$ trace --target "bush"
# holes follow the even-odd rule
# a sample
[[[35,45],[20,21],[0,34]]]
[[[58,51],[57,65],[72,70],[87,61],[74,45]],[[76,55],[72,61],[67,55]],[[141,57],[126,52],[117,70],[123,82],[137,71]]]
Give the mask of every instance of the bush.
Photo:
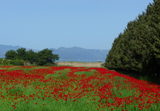
[[[10,65],[10,62],[8,60],[4,59],[3,61],[3,65]]]
[[[24,66],[24,61],[22,60],[15,59],[17,60],[12,60],[11,59],[10,64],[17,66]]]
[[[3,58],[0,58],[0,64],[3,64]]]
[[[43,66],[53,66],[53,64],[51,63],[47,63]]]

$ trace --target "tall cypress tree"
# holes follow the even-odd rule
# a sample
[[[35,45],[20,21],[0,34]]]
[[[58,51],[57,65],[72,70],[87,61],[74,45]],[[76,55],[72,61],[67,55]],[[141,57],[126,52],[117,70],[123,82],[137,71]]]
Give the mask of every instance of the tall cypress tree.
[[[148,32],[147,35],[148,37],[146,42],[149,47],[150,47],[150,57],[149,66],[150,72],[158,73],[160,76],[160,72],[158,68],[160,67],[160,0],[154,0],[154,4],[152,5],[151,3],[147,8],[147,15],[146,19],[147,19],[146,27]]]
[[[147,10],[141,14],[139,14],[137,18],[133,21],[128,22],[127,27],[124,31],[124,32],[119,35],[118,38],[115,39],[111,49],[106,59],[105,66],[108,68],[131,70],[135,71],[149,74],[154,73],[152,74],[156,73],[160,75],[160,70],[159,72],[158,67],[160,67],[160,0],[154,0],[154,3],[147,6]]]

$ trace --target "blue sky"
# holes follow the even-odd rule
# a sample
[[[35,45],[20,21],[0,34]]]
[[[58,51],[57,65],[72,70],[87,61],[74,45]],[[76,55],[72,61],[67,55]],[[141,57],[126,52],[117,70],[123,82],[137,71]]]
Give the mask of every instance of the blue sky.
[[[124,31],[125,27],[126,27],[128,22],[133,20],[146,9],[148,4],[153,2],[153,0],[0,0],[0,44],[6,45],[21,46],[27,48],[37,49],[41,50],[46,48],[50,48],[69,47],[73,47],[75,46],[88,49],[110,49],[115,38],[118,37],[119,33]]]

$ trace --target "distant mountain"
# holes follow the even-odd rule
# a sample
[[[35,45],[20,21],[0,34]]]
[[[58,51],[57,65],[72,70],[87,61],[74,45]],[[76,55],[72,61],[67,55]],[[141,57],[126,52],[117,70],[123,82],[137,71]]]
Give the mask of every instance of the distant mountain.
[[[16,46],[6,45],[0,45],[0,52],[5,52],[9,50],[17,50],[18,48],[22,48],[20,46]]]
[[[53,54],[58,54],[60,58],[59,61],[76,61],[91,62],[96,62],[98,61],[105,62],[106,56],[108,54],[109,50],[105,50],[93,49],[86,49],[78,47],[74,47],[70,48],[61,47],[57,49],[53,48],[50,48],[50,50],[53,50]],[[4,45],[0,45],[0,58],[4,58],[5,57],[5,53],[9,50],[16,50],[22,47],[20,46],[16,46]],[[39,50],[31,49],[36,52]],[[26,50],[31,50],[28,48],[26,48]]]
[[[86,49],[78,47],[67,48],[61,47],[57,49],[51,48],[52,49],[54,54],[58,54],[60,58],[59,61],[77,61],[92,62],[96,62],[98,61],[105,62],[106,56],[108,54],[109,50],[105,50],[93,49]]]
[[[6,51],[11,50],[18,50],[16,49],[20,48],[20,46],[16,46],[6,45],[1,45],[0,43],[0,58],[4,58],[5,54]]]
[[[0,58],[4,58],[5,57],[5,53],[9,50],[16,50],[23,47],[19,46],[15,46],[9,45],[4,45],[0,44]],[[39,50],[32,49],[33,51],[37,52]],[[30,50],[31,48],[26,48],[26,50]],[[25,48],[24,46],[23,48]]]

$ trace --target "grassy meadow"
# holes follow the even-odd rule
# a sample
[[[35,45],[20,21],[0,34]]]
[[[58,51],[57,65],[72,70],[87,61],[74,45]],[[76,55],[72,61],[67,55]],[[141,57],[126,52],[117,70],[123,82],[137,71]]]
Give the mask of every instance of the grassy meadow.
[[[98,111],[96,110],[103,111],[160,111],[160,86],[147,81],[139,80],[134,78],[114,71],[108,70],[104,68],[82,67],[60,66],[56,67],[50,66],[40,66],[0,66],[0,111]]]

